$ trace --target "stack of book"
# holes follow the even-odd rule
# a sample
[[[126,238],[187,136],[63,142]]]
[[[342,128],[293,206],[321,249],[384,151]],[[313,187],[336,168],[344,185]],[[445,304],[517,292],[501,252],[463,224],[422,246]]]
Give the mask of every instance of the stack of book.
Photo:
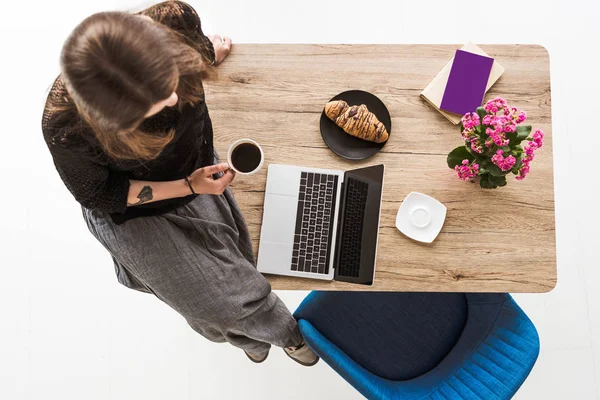
[[[485,94],[504,72],[504,68],[496,61],[488,56],[482,49],[472,43],[468,43],[456,52],[455,56],[421,93],[422,97],[454,124],[458,124],[465,113],[472,112],[482,104]]]

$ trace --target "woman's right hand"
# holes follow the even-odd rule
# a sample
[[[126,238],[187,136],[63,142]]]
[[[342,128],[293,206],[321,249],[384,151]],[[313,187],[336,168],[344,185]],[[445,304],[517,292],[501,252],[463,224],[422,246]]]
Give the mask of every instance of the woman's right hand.
[[[235,172],[229,168],[229,163],[221,163],[215,165],[209,166],[195,170],[190,176],[190,182],[195,193],[200,194],[208,194],[221,195],[234,178],[235,176]],[[213,179],[213,174],[216,174],[223,171],[225,173],[218,179]]]
[[[229,53],[231,49],[232,44],[232,40],[227,37],[222,37],[219,35],[208,35],[209,40],[212,42],[215,54],[215,65],[219,64],[226,58]]]

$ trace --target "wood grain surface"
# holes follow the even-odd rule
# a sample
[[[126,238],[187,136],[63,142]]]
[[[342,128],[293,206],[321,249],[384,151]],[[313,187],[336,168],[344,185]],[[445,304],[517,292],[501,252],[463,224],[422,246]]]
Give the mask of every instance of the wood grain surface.
[[[267,276],[274,289],[311,290],[437,291],[454,292],[548,292],[556,285],[556,265],[549,55],[543,47],[532,45],[481,45],[482,49],[501,63],[507,70],[486,96],[486,100],[499,95],[507,99],[510,104],[527,111],[528,123],[546,132],[544,147],[537,152],[529,177],[520,182],[510,175],[507,187],[491,190],[480,189],[478,184],[461,182],[446,165],[447,153],[462,143],[460,131],[418,95],[453,56],[458,45],[271,45],[237,44],[218,70],[218,78],[205,84],[207,101],[213,123],[217,150],[224,159],[229,146],[234,140],[247,137],[258,141],[265,151],[265,167],[255,176],[237,177],[231,186],[247,221],[256,252],[258,248],[267,170],[266,165],[276,163],[347,170],[382,163],[386,166],[375,283],[369,286],[286,277]],[[360,162],[348,161],[337,156],[328,149],[320,136],[319,119],[325,103],[336,94],[349,89],[361,89],[377,95],[387,106],[392,116],[391,137],[381,152],[369,159]],[[403,200],[410,191],[422,192],[439,200],[448,207],[446,222],[438,238],[430,245],[408,239],[395,228],[396,213]]]

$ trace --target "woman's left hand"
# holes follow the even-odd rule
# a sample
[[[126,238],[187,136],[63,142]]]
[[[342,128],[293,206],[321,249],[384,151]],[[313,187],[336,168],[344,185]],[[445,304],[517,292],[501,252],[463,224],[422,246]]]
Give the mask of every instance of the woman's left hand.
[[[193,190],[197,194],[210,194],[221,195],[225,190],[235,176],[235,172],[229,168],[228,163],[221,163],[219,164],[213,165],[197,169],[189,177]],[[213,179],[213,175],[218,174],[220,171],[225,173],[218,179]]]

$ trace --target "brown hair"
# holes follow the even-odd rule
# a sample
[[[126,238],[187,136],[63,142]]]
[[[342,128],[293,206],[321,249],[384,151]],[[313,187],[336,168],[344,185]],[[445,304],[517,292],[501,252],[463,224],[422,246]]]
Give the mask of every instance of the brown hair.
[[[151,133],[142,132],[138,127],[154,103],[167,99],[175,90],[179,97],[179,108],[188,103],[194,105],[203,98],[202,79],[209,74],[200,54],[191,46],[185,37],[161,24],[132,14],[117,12],[106,12],[93,15],[76,27],[64,44],[61,56],[61,76],[68,93],[66,97],[57,99],[50,106],[51,111],[65,116],[74,115],[76,111],[92,128],[96,138],[106,154],[116,159],[130,159],[149,160],[155,158],[174,137],[174,129],[167,132]]]

